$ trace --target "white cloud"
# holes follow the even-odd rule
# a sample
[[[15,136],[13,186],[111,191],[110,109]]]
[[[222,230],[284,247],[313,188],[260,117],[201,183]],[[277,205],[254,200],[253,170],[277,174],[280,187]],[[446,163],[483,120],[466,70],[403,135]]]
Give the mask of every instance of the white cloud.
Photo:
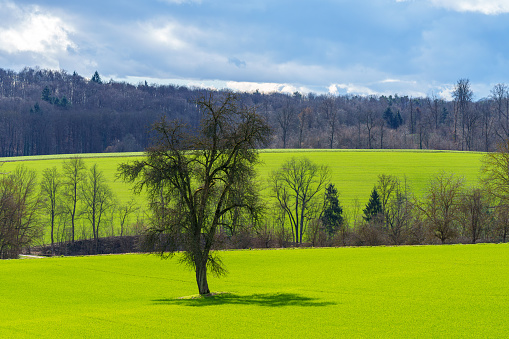
[[[494,15],[506,13],[509,13],[509,0],[428,0],[435,6],[444,8],[461,12],[479,12],[488,15]]]
[[[377,92],[368,87],[362,85],[358,85],[350,83],[348,84],[335,84],[335,85],[338,90],[340,89],[346,92],[346,94],[350,94],[367,95],[365,96],[373,95],[377,95],[381,94]]]
[[[284,83],[268,83],[248,82],[244,82],[228,81],[226,83],[226,87],[237,91],[248,92],[254,92],[257,90],[263,93],[271,93],[275,92],[291,94],[297,92],[304,93],[308,93],[312,91],[308,88]]]
[[[0,37],[0,49],[9,53],[30,52],[45,54],[54,54],[65,52],[70,49],[75,49],[76,47],[70,37],[73,31],[71,26],[63,22],[60,18],[44,12],[36,6],[21,7],[9,2],[0,3]]]

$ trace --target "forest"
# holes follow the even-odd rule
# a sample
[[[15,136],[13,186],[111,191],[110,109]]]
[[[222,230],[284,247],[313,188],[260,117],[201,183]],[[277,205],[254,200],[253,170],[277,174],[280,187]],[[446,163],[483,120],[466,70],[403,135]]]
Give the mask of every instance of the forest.
[[[454,88],[453,99],[449,101],[432,94],[427,97],[413,98],[406,96],[365,96],[292,93],[237,93],[247,107],[256,107],[259,114],[265,117],[273,132],[267,148],[312,148],[316,149],[335,148],[364,149],[431,149],[477,151],[492,151],[509,136],[509,105],[508,86],[504,84],[494,85],[490,96],[476,101],[468,79],[458,79]],[[143,83],[136,85],[104,79],[97,72],[89,78],[75,73],[34,68],[26,68],[18,72],[0,69],[0,157],[37,155],[140,151],[151,144],[151,126],[164,115],[170,120],[178,119],[191,125],[198,120],[198,109],[195,101],[205,89]]]

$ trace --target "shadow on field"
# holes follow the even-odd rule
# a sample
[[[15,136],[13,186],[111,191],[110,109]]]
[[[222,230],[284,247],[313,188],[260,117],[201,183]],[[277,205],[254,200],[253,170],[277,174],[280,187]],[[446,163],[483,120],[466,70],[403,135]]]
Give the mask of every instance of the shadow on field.
[[[152,300],[156,304],[178,305],[189,306],[209,306],[229,304],[230,305],[250,305],[270,307],[299,306],[312,307],[327,306],[337,304],[333,302],[318,301],[318,299],[304,296],[292,293],[277,293],[255,294],[244,296],[240,296],[229,293],[220,294],[209,296],[202,296],[173,299],[162,299]]]

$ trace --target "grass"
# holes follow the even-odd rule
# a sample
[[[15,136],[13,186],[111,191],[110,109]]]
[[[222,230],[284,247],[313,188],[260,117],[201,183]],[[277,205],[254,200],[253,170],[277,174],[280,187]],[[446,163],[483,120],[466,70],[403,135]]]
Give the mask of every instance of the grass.
[[[352,209],[357,199],[362,208],[368,199],[379,174],[389,174],[396,175],[402,180],[406,177],[408,183],[417,195],[423,194],[430,176],[441,171],[451,172],[464,177],[467,182],[472,185],[478,182],[478,177],[483,153],[476,152],[395,150],[263,150],[260,157],[263,162],[258,168],[260,180],[266,197],[269,193],[267,186],[267,179],[270,173],[280,167],[284,161],[293,156],[305,156],[316,163],[328,165],[331,171],[331,182],[335,184],[341,194],[340,198],[343,205],[348,209]],[[140,153],[100,153],[81,155],[89,168],[95,162],[105,175],[120,202],[126,203],[132,195],[129,185],[115,179],[118,165],[142,154]],[[53,155],[49,156],[0,158],[0,162],[7,161],[3,164],[2,171],[7,172],[15,168],[18,164],[22,164],[41,173],[44,169],[54,166],[61,170],[63,159],[70,155]]]
[[[209,278],[211,291],[223,292],[208,298],[192,297],[197,290],[193,273],[184,269],[176,260],[163,261],[152,255],[121,255],[0,261],[0,296],[2,303],[0,310],[0,337],[66,338],[123,337],[291,337],[507,337],[509,333],[509,269],[509,245],[503,244],[427,246],[229,251],[221,254],[231,274],[221,279]]]
[[[347,215],[352,216],[356,213],[361,213],[380,174],[389,174],[397,176],[402,180],[406,179],[409,186],[417,196],[422,195],[431,176],[441,171],[451,172],[464,177],[468,185],[475,185],[478,181],[479,172],[483,153],[476,152],[397,150],[294,150],[262,150],[260,157],[263,163],[258,166],[259,178],[261,184],[262,194],[268,201],[272,201],[270,197],[270,191],[267,180],[271,172],[278,169],[284,161],[292,157],[306,156],[316,163],[329,165],[331,173],[331,181],[340,192],[340,201]],[[133,196],[130,185],[116,179],[117,168],[120,163],[131,161],[143,153],[98,153],[78,155],[84,158],[85,163],[89,169],[95,162],[104,175],[120,203],[126,203],[133,197],[138,205],[144,208],[146,199],[142,196]],[[1,171],[5,173],[10,171],[20,164],[37,171],[40,178],[44,169],[55,166],[61,172],[63,160],[73,155],[44,155],[46,156],[0,158],[0,162],[4,162]],[[119,233],[118,227],[103,227],[103,236],[109,235],[113,232]],[[83,229],[90,234],[88,224],[83,224]],[[45,232],[45,243],[49,242],[49,232]],[[135,221],[138,216],[132,215],[129,220]]]

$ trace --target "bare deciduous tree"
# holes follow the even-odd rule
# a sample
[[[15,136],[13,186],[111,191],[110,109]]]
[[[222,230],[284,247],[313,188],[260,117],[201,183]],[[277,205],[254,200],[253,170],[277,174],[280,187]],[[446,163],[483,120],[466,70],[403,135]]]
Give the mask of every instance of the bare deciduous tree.
[[[0,178],[0,259],[17,258],[23,248],[29,246],[42,235],[42,231],[37,219],[40,206],[40,199],[37,193],[37,183],[35,171],[29,170],[22,166],[18,166],[13,173],[7,174],[3,174]]]
[[[151,206],[153,216],[151,226],[147,229],[146,240],[152,250],[164,257],[172,256],[178,251],[183,251],[183,261],[195,270],[199,294],[210,294],[207,278],[207,269],[217,274],[225,273],[225,269],[219,257],[211,251],[222,218],[230,209],[241,208],[254,213],[260,207],[257,188],[254,183],[255,174],[254,165],[259,162],[257,149],[267,144],[270,130],[264,119],[257,114],[255,109],[243,106],[236,94],[230,92],[218,93],[209,92],[196,101],[202,115],[199,128],[192,128],[177,121],[169,122],[163,120],[154,126],[157,137],[155,145],[146,150],[146,156],[144,160],[123,164],[119,168],[120,175],[124,180],[136,183],[135,190],[139,192],[146,187],[153,202]]]
[[[462,220],[462,224],[465,231],[465,235],[470,237],[472,244],[474,244],[480,237],[483,231],[488,228],[488,211],[489,203],[488,196],[481,188],[475,187],[469,189],[463,193],[461,204]]]
[[[283,148],[287,147],[288,138],[291,126],[295,119],[296,113],[295,107],[293,105],[290,97],[288,97],[283,107],[277,111],[276,119],[281,130],[281,139],[283,143]]]
[[[54,235],[56,218],[60,202],[61,179],[56,167],[51,167],[53,168],[48,168],[43,171],[43,176],[41,181],[41,185],[42,205],[44,209],[48,215],[50,220],[50,231],[51,247],[52,255],[55,255]]]
[[[483,176],[481,179],[483,183],[491,194],[495,196],[498,200],[509,201],[509,138],[504,142],[499,144],[497,152],[486,153],[482,160],[483,164],[481,170]]]
[[[96,163],[90,169],[88,175],[82,188],[82,192],[84,207],[83,212],[90,223],[94,239],[95,251],[97,253],[99,249],[99,232],[101,224],[106,213],[112,206],[113,193],[107,184],[103,174],[98,168]]]
[[[81,195],[80,191],[84,181],[84,172],[86,168],[83,159],[78,157],[74,157],[64,161],[63,166],[63,176],[62,180],[64,201],[63,202],[64,209],[70,218],[71,224],[71,240],[73,244],[75,240],[76,221],[78,214],[78,205]]]
[[[284,210],[289,219],[293,234],[294,242],[298,243],[302,243],[306,226],[310,220],[315,219],[319,213],[319,209],[317,205],[321,205],[317,198],[319,194],[329,182],[329,171],[326,165],[317,165],[313,163],[307,158],[292,158],[281,166],[278,170],[271,173],[269,180],[275,198],[277,199],[279,207]]]
[[[456,139],[457,133],[457,127],[460,123],[462,132],[461,137],[461,150],[464,150],[465,145],[467,138],[467,134],[468,130],[466,131],[467,126],[467,122],[471,120],[469,119],[470,109],[470,104],[472,100],[473,96],[473,91],[471,90],[470,83],[469,79],[459,79],[452,94],[455,102],[455,112],[454,131],[454,135]]]
[[[427,192],[422,202],[417,204],[418,208],[422,213],[429,229],[433,235],[443,243],[457,234],[457,225],[459,214],[461,192],[463,185],[463,179],[455,177],[454,174],[441,173],[432,177],[428,185]]]

